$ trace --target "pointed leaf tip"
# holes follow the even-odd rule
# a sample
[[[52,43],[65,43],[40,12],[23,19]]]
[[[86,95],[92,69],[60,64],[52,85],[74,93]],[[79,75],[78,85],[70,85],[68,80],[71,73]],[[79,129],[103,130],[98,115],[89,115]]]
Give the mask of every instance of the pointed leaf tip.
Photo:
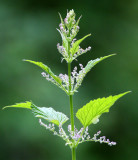
[[[60,19],[62,24],[64,24],[63,18],[62,17],[60,13],[58,12]]]
[[[60,85],[61,85],[62,81],[59,77],[54,74],[49,67],[41,62],[38,62],[30,60],[24,60],[33,64],[34,64],[42,69],[47,73]]]
[[[21,103],[17,103],[14,105],[6,106],[1,109],[10,108],[10,107],[13,108],[23,108],[32,109],[31,106],[31,102],[29,101],[28,101]]]
[[[35,105],[30,101],[25,101],[27,102],[19,103],[14,104],[16,105],[6,106],[1,109],[10,108],[8,107],[24,108],[31,109],[33,114],[36,116],[34,117],[42,118],[46,120],[59,126],[60,124],[62,125],[69,119],[66,115],[61,112],[58,112],[53,109],[54,108],[48,107],[50,108],[44,107],[38,107]]]
[[[113,54],[109,55],[102,57],[92,60],[89,61],[85,67],[85,70],[87,74],[96,64],[97,64],[103,60],[110,57],[115,55],[116,54]]]

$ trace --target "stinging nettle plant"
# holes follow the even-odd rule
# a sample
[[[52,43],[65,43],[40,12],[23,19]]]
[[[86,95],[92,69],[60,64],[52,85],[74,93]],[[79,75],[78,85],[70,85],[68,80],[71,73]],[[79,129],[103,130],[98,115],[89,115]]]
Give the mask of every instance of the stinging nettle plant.
[[[92,100],[77,111],[76,116],[82,124],[82,128],[78,130],[74,124],[73,100],[73,96],[80,86],[83,80],[86,75],[96,64],[105,59],[116,54],[114,54],[98,58],[94,60],[90,60],[84,68],[82,64],[79,64],[80,68],[80,71],[77,71],[77,66],[71,71],[71,63],[75,60],[81,55],[84,54],[92,48],[90,47],[83,49],[80,47],[80,43],[92,34],[89,34],[82,38],[78,40],[75,38],[79,30],[79,23],[81,16],[76,22],[74,10],[70,10],[67,14],[66,18],[63,20],[60,14],[59,14],[61,21],[60,26],[59,24],[60,29],[57,29],[62,37],[62,45],[57,44],[57,48],[60,54],[64,57],[61,59],[66,61],[68,66],[68,74],[59,74],[59,76],[55,75],[48,66],[41,62],[37,62],[30,60],[23,60],[29,62],[36,65],[42,69],[43,69],[42,76],[53,83],[64,91],[68,95],[70,104],[70,119],[71,124],[68,127],[68,133],[63,128],[63,124],[69,119],[64,113],[55,111],[52,107],[39,107],[35,105],[32,101],[27,101],[23,103],[17,103],[14,105],[4,107],[3,109],[9,107],[26,108],[31,110],[35,117],[38,117],[40,125],[51,131],[55,135],[59,136],[65,141],[65,145],[67,145],[71,148],[72,154],[72,160],[76,160],[76,149],[79,144],[87,141],[91,141],[103,143],[107,143],[109,146],[116,145],[116,142],[111,141],[104,136],[98,138],[101,132],[101,131],[97,132],[92,138],[88,131],[89,125],[98,123],[100,116],[104,113],[109,112],[110,107],[120,98],[131,91],[126,92],[113,96],[105,97]],[[43,123],[42,119],[48,121]]]

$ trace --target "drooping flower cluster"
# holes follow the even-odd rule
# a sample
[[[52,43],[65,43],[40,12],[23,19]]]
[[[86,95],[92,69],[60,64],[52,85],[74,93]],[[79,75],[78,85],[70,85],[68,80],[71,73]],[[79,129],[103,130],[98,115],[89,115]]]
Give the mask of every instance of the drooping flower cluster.
[[[95,134],[94,133],[94,137],[91,139],[89,139],[89,140],[102,143],[107,143],[109,146],[116,145],[116,142],[110,141],[108,138],[107,140],[105,136],[103,136],[98,139],[97,140],[97,135],[98,137],[101,133],[101,131],[100,131],[98,132]]]
[[[55,80],[55,79],[48,74],[47,74],[44,72],[41,73],[44,78],[47,78],[45,79],[53,83],[63,90],[68,94],[68,90],[63,86],[65,85],[60,84],[56,81]]]
[[[41,119],[39,119],[39,121],[40,125],[45,127],[47,129],[53,132],[53,134],[58,136],[62,138],[62,139],[66,141],[66,143],[70,143],[69,136],[66,135],[66,133],[62,127],[62,125],[59,125],[59,130],[57,131],[56,132],[54,124],[50,124],[48,125],[43,123]]]
[[[79,44],[82,42],[77,41],[75,37],[76,37],[77,33],[79,32],[79,28],[81,28],[78,26],[81,16],[76,22],[75,17],[75,15],[74,10],[70,10],[67,14],[66,18],[63,20],[60,14],[61,22],[59,25],[59,28],[61,29],[57,29],[61,35],[62,39],[62,44],[61,46],[58,42],[57,47],[57,48],[59,52],[63,57],[63,59],[64,59],[69,63],[71,62],[79,56],[85,53],[91,49],[91,47],[86,48],[85,50],[80,47]],[[75,47],[75,53],[73,52],[72,54],[72,49],[73,51]],[[76,42],[78,43],[75,43]]]
[[[116,142],[111,141],[104,136],[100,137],[99,139],[97,138],[101,133],[101,131],[100,131],[93,135],[95,136],[92,138],[91,138],[89,133],[88,131],[88,127],[84,128],[82,128],[79,130],[76,129],[74,125],[74,131],[71,130],[71,125],[68,125],[68,133],[67,135],[65,131],[62,126],[63,125],[59,125],[58,131],[54,130],[56,129],[54,125],[55,124],[51,124],[47,125],[42,122],[40,118],[39,121],[40,125],[44,126],[47,129],[53,132],[53,134],[58,136],[62,138],[66,141],[66,144],[64,145],[69,145],[71,147],[77,147],[78,145],[79,144],[84,142],[91,141],[103,143],[107,143],[109,146],[116,145]]]
[[[84,76],[85,78],[86,73],[85,69],[82,64],[79,64],[79,65],[81,69],[77,74],[77,67],[74,68],[72,73],[73,81],[74,79],[73,83],[74,81],[74,86],[73,90],[76,92],[78,88],[81,84],[83,80]]]
[[[72,74],[71,77],[71,89],[70,93],[72,93],[72,94],[78,90],[76,89],[80,86],[83,79],[86,73],[85,71],[85,67],[84,69],[82,64],[79,64],[81,69],[77,74],[77,67],[74,67],[74,68],[71,74]],[[62,79],[62,83],[64,83],[62,85],[67,89],[65,90],[69,90],[69,80],[68,75],[64,74],[65,75],[61,74],[58,76]]]
[[[82,49],[79,45],[79,49],[78,50],[72,57],[73,60],[77,58],[79,56],[91,50],[91,49],[90,45],[88,48],[84,49]]]
[[[61,47],[59,43],[57,44],[57,48],[59,52],[60,53],[61,53],[65,60],[66,59],[68,58],[68,54],[66,50],[62,45]]]
[[[81,139],[83,140],[78,143],[80,143],[88,141],[91,141],[103,143],[107,143],[109,146],[116,145],[116,142],[110,141],[108,138],[107,140],[105,136],[103,136],[97,139],[97,135],[98,137],[101,133],[101,131],[98,131],[96,134],[95,133],[93,138],[90,138],[90,136],[88,132],[87,133],[88,136],[84,139]]]
[[[50,75],[45,73],[45,72],[40,73],[43,74],[41,75],[47,79],[47,80],[53,82],[51,83],[55,83],[55,81]]]
[[[75,91],[76,93],[79,86],[80,86],[82,82],[84,77],[85,77],[86,73],[85,69],[82,64],[79,64],[81,70],[78,72],[77,71],[77,67],[74,67],[73,71],[71,73],[71,89],[70,94],[74,94]],[[67,74],[59,74],[58,78],[59,77],[62,81],[62,84],[61,85],[54,80],[50,75],[45,73],[46,72],[43,72],[41,73],[43,77],[44,77],[49,81],[50,81],[55,84],[61,88],[68,94],[69,94],[69,78]]]

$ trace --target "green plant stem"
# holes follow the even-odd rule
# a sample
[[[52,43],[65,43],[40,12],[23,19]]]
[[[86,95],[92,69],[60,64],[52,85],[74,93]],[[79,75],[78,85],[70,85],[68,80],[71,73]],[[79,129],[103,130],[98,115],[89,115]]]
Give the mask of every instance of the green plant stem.
[[[71,92],[72,87],[71,82],[71,63],[68,63],[68,71],[69,85],[69,95],[70,109],[70,114],[71,126],[71,130],[74,131],[74,119],[73,104],[73,96]],[[72,160],[76,160],[76,149],[73,145],[72,150]],[[70,56],[70,43],[68,43],[68,53]]]
[[[76,160],[76,148],[74,148],[76,147],[72,148],[72,160]]]
[[[71,126],[71,130],[74,131],[74,119],[73,106],[73,96],[71,92],[72,88],[71,79],[71,63],[68,63],[68,71],[69,85],[69,96],[70,108],[70,112]],[[68,42],[68,54],[70,57],[70,42]]]
[[[74,119],[73,106],[73,96],[71,95],[69,95],[70,108],[70,112],[71,126],[71,130],[74,131]],[[69,83],[69,93],[71,90],[71,63],[68,63],[68,69]]]
[[[74,118],[73,105],[73,95],[70,94],[69,96],[70,108],[70,112],[71,126],[71,130],[74,131]],[[68,63],[68,70],[69,84],[69,93],[71,90],[71,63]],[[72,160],[76,160],[76,148],[74,147],[72,147]]]

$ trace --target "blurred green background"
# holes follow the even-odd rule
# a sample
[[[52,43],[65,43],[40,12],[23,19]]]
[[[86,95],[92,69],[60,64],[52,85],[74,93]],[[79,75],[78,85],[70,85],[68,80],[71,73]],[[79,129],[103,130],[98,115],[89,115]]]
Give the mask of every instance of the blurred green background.
[[[32,100],[37,106],[53,106],[55,110],[62,111],[69,116],[69,105],[68,98],[64,92],[44,79],[40,74],[42,70],[35,66],[22,61],[22,59],[30,59],[43,62],[49,66],[57,74],[67,72],[67,66],[65,62],[61,63],[61,57],[57,50],[56,45],[61,39],[59,34],[56,29],[60,23],[58,11],[65,17],[67,9],[74,9],[78,17],[82,15],[80,23],[80,31],[77,37],[78,39],[87,34],[92,33],[92,36],[84,41],[81,46],[85,48],[92,45],[92,51],[78,58],[78,61],[74,62],[72,66],[78,66],[79,62],[85,66],[88,60],[114,53],[117,53],[117,56],[112,57],[100,63],[88,74],[78,92],[74,97],[74,112],[92,99],[121,93],[130,90],[133,92],[121,99],[112,107],[109,114],[105,114],[100,118],[100,122],[96,125],[90,125],[90,134],[92,135],[101,129],[103,135],[107,136],[110,139],[117,142],[116,146],[110,147],[105,144],[93,143],[85,143],[77,148],[77,160],[123,160],[138,160],[138,108],[137,104],[138,100],[138,0],[106,0],[102,1],[92,0],[79,1],[43,0],[0,0],[0,107],[13,104],[16,102],[23,102],[27,100]],[[39,125],[37,118],[34,118],[30,111],[22,109],[12,109],[0,110],[0,160],[71,160],[71,153],[69,147],[65,147],[64,142]],[[81,127],[79,121],[75,118],[77,126]]]

